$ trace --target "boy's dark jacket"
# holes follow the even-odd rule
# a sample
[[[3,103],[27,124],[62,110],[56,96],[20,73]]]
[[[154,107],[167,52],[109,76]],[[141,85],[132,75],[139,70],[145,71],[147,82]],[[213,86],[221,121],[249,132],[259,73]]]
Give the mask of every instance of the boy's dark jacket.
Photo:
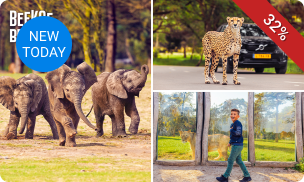
[[[230,139],[229,143],[232,145],[243,146],[243,142],[242,129],[242,125],[240,121],[238,120],[235,121],[235,122],[231,124],[230,129],[231,127],[230,132]]]

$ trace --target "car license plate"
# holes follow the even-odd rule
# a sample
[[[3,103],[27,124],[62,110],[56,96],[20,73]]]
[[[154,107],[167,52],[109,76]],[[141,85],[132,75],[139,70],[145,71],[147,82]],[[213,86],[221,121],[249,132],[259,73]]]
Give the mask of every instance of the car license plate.
[[[253,58],[256,59],[271,59],[271,54],[253,54]]]

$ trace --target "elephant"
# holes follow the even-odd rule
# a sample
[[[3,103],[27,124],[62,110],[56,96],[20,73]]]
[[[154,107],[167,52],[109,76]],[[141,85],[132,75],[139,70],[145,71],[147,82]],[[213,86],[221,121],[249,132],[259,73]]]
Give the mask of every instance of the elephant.
[[[57,129],[50,110],[50,104],[47,91],[46,84],[42,78],[34,74],[29,74],[17,80],[8,76],[4,76],[0,77],[0,103],[5,107],[10,110],[10,116],[9,123],[6,128],[4,132],[4,136],[8,139],[17,139],[17,128],[21,119],[21,126],[19,131],[19,135],[23,133],[26,125],[27,125],[27,130],[25,136],[26,139],[33,139],[34,131],[36,120],[36,116],[43,115],[49,124],[50,125],[54,140],[55,139],[59,139]]]
[[[49,84],[48,89],[50,101],[51,111],[56,124],[59,135],[59,146],[76,147],[75,135],[77,134],[77,128],[80,118],[92,129],[96,130],[96,127],[87,119],[83,113],[81,106],[81,102],[83,97],[88,89],[96,82],[97,82],[97,78],[94,71],[87,63],[83,62],[83,63],[77,66],[78,72],[72,70],[65,64],[57,69],[53,71],[47,73],[46,78]]]
[[[135,134],[138,132],[138,128],[140,121],[139,113],[138,113],[135,102],[135,96],[139,96],[139,93],[145,85],[147,78],[147,74],[149,73],[149,69],[147,65],[143,65],[141,68],[141,74],[134,70],[118,70],[112,73],[104,72],[97,77],[98,80],[99,81],[92,86],[92,95],[93,105],[96,121],[97,129],[97,133],[96,137],[100,137],[104,134],[103,127],[103,123],[105,115],[111,116],[112,124],[112,135],[119,137],[126,137],[125,125],[124,118],[124,110],[131,119],[131,123],[129,129],[129,133]]]

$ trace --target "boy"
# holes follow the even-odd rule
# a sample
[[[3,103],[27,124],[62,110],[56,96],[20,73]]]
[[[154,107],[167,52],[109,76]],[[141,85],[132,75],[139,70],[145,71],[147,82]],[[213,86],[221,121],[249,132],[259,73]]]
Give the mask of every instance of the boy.
[[[243,148],[242,126],[242,125],[240,121],[238,121],[240,111],[237,109],[232,109],[231,112],[231,119],[233,122],[230,127],[230,140],[228,146],[229,148],[231,145],[231,151],[230,155],[228,159],[228,165],[226,171],[221,177],[217,177],[216,179],[221,182],[228,182],[228,175],[229,177],[232,170],[232,169],[234,161],[238,164],[243,172],[244,176],[244,178],[239,182],[244,182],[251,181],[251,178],[249,172],[248,172],[246,167],[243,162],[241,156],[241,152]]]

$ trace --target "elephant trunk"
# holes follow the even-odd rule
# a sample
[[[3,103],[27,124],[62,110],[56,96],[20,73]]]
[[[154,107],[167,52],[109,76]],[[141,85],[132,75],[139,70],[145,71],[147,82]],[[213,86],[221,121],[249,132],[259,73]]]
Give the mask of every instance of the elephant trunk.
[[[26,125],[28,121],[28,117],[27,108],[23,108],[20,113],[21,117],[21,124],[19,132],[19,134],[22,134],[24,131]],[[26,105],[25,107],[27,107]]]
[[[76,111],[80,118],[90,127],[95,130],[97,130],[97,128],[93,125],[91,123],[86,117],[83,112],[81,106],[81,101],[80,97],[81,98],[80,94],[75,94],[74,97],[73,101],[75,106]]]
[[[135,84],[136,88],[141,86],[142,87],[143,87],[147,79],[147,74],[149,73],[149,69],[147,65],[143,65],[141,68],[141,77],[139,78]]]

